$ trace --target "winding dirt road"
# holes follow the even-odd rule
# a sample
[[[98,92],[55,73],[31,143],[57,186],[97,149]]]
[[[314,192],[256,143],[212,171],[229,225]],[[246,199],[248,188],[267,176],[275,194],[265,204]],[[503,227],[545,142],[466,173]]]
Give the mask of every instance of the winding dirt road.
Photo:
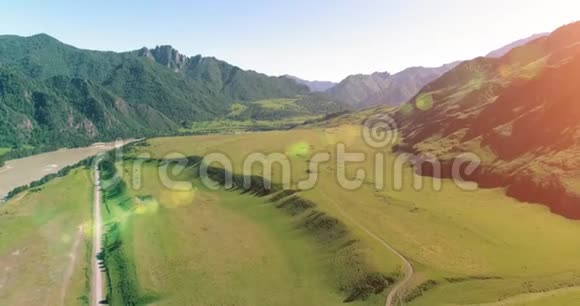
[[[402,305],[402,297],[401,292],[410,281],[414,274],[414,269],[411,263],[399,252],[382,238],[378,236],[356,220],[342,209],[339,204],[322,191],[321,193],[328,201],[332,203],[340,214],[356,225],[360,229],[400,258],[403,263],[403,272],[405,276],[401,281],[397,283],[389,293],[387,297],[385,305],[388,306]]]
[[[92,271],[91,294],[91,305],[101,305],[101,301],[105,301],[104,292],[103,272],[100,267],[100,263],[97,256],[102,249],[102,224],[101,205],[100,174],[97,166],[95,170],[94,199],[93,206],[93,237],[92,260]]]

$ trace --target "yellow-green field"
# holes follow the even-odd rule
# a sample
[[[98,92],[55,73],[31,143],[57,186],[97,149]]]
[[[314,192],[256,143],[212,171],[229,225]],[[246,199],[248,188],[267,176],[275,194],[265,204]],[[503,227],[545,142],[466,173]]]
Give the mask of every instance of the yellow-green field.
[[[252,103],[259,105],[263,108],[267,109],[278,110],[299,109],[301,108],[297,105],[295,103],[297,99],[269,99],[267,100],[261,100],[253,102]]]
[[[336,264],[333,260],[337,258],[334,253],[336,245],[322,245],[304,229],[298,228],[296,220],[280,211],[266,198],[241,194],[236,191],[215,191],[207,189],[198,180],[187,175],[182,180],[193,183],[193,189],[179,191],[167,189],[160,183],[157,163],[146,163],[143,169],[141,187],[135,188],[128,184],[134,180],[130,165],[117,171],[123,172],[127,187],[122,194],[108,200],[107,207],[109,224],[116,222],[121,228],[123,259],[131,269],[129,277],[136,276],[131,282],[137,300],[154,301],[156,305],[340,305],[345,298],[344,293],[338,291],[339,277],[345,277],[351,266]],[[112,275],[113,288],[127,286],[118,284],[126,276],[114,275],[125,268],[116,268],[117,259],[107,259],[107,266]],[[111,304],[128,304],[131,298],[120,290],[113,289]],[[382,305],[385,297],[377,296],[351,305]]]
[[[437,191],[431,188],[433,179],[424,178],[424,189],[417,191],[412,187],[413,173],[409,166],[404,169],[404,188],[398,192],[390,188],[383,191],[374,191],[372,177],[365,178],[362,188],[352,191],[344,190],[338,186],[335,178],[336,166],[331,162],[322,165],[318,171],[321,178],[315,189],[300,194],[318,204],[318,209],[342,221],[357,239],[361,240],[367,251],[364,256],[375,268],[388,275],[396,275],[402,263],[357,224],[363,224],[364,228],[392,245],[412,262],[416,271],[412,284],[407,289],[407,296],[413,297],[406,305],[466,305],[510,301],[510,305],[532,305],[517,299],[532,294],[534,302],[550,305],[563,305],[578,294],[574,291],[557,291],[580,285],[580,262],[576,259],[580,251],[580,222],[572,221],[550,213],[545,207],[518,202],[505,196],[503,190],[495,189],[464,191],[448,180],[443,181],[443,190]],[[230,156],[238,172],[244,157],[253,152],[273,153],[278,151],[291,157],[293,178],[297,179],[306,177],[307,161],[313,152],[333,151],[337,143],[347,144],[347,151],[359,151],[371,155],[377,152],[361,142],[359,127],[341,126],[335,128],[268,132],[229,136],[209,136],[150,139],[150,146],[138,149],[152,153],[154,157],[162,158],[168,153],[178,152],[187,156],[194,155],[202,156],[211,152],[223,152]],[[356,168],[371,169],[372,157],[367,162],[350,165],[347,170],[351,175]],[[392,172],[392,166],[395,156],[390,155],[390,148],[381,150],[387,157],[386,173]],[[416,287],[429,289],[421,293]],[[538,297],[538,292],[548,292]],[[430,279],[432,285],[425,286]]]
[[[315,116],[294,116],[296,117],[284,118],[276,121],[270,120],[235,120],[227,119],[208,121],[201,121],[192,123],[191,129],[182,129],[179,131],[183,133],[206,134],[228,134],[246,132],[253,130],[268,130],[281,129],[292,126],[299,125],[308,120],[319,118]]]
[[[0,146],[0,156],[10,151],[12,150],[9,148],[1,148]]]
[[[248,104],[235,103],[231,105],[229,114],[224,118],[216,120],[193,122],[190,128],[183,128],[179,131],[183,133],[202,134],[227,134],[254,131],[260,131],[280,129],[284,129],[303,124],[306,121],[320,118],[321,116],[312,113],[302,106],[297,103],[300,98],[293,98],[289,99],[270,99],[255,101]]]
[[[88,305],[90,266],[91,192],[91,184],[86,170],[75,170],[67,177],[56,179],[37,190],[33,190],[19,195],[0,207],[0,305]]]
[[[145,163],[129,159],[102,173],[105,187],[116,176],[121,176],[125,184],[105,192],[104,216],[106,220],[105,259],[109,280],[109,303],[115,305],[340,305],[353,296],[352,305],[382,305],[394,282],[401,280],[402,261],[384,244],[392,245],[414,265],[415,273],[404,291],[404,304],[414,306],[459,305],[572,306],[580,299],[580,238],[580,223],[550,213],[544,206],[521,203],[504,195],[501,189],[462,190],[449,180],[442,180],[442,190],[434,190],[432,178],[421,178],[424,187],[418,191],[413,188],[414,173],[410,165],[402,169],[403,189],[393,189],[393,165],[396,158],[388,147],[378,151],[364,144],[358,126],[335,127],[229,135],[158,138],[133,147],[129,157],[150,155]],[[84,305],[88,303],[90,245],[91,187],[86,170],[75,170],[69,175],[17,196],[0,208],[0,305]],[[261,196],[240,190],[213,190],[202,184],[195,174],[195,167],[177,167],[177,180],[193,184],[191,189],[179,191],[166,187],[159,173],[163,158],[176,158],[178,152],[183,156],[201,156],[220,151],[231,158],[236,173],[241,173],[243,159],[250,153],[282,153],[290,159],[293,183],[308,177],[308,162],[316,152],[331,152],[331,160],[313,171],[320,176],[316,187],[276,200],[277,194]],[[346,165],[347,176],[352,177],[357,169],[368,170],[360,188],[349,191],[338,186],[335,146],[344,143],[348,152],[359,152],[368,155],[367,161]],[[386,190],[375,190],[371,170],[376,152],[385,155]],[[390,286],[370,294],[368,286],[384,276]],[[294,203],[284,200],[298,196],[314,206],[303,211]],[[280,182],[280,168],[274,167],[273,181]],[[263,169],[254,166],[253,174],[264,175]],[[142,163],[142,173],[133,171]],[[313,225],[318,217],[326,222]]]

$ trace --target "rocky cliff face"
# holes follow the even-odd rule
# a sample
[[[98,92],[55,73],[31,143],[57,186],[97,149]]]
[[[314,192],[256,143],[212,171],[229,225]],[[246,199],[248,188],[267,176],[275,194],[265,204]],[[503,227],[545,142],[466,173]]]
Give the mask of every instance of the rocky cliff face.
[[[177,72],[182,71],[185,67],[188,60],[188,57],[184,55],[179,53],[179,51],[168,45],[158,46],[150,51],[150,53],[155,60],[159,63]]]

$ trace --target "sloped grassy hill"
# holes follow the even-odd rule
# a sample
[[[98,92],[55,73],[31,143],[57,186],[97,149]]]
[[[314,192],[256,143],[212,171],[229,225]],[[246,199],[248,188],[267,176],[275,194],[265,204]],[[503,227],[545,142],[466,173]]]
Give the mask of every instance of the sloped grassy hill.
[[[333,123],[353,121],[361,123],[370,116],[377,114],[389,114],[395,118],[404,137],[397,150],[418,153],[430,153],[445,161],[450,161],[461,153],[468,152],[475,153],[482,161],[482,166],[470,177],[484,187],[506,187],[508,194],[522,200],[547,204],[555,212],[571,218],[580,218],[580,119],[580,86],[580,22],[561,27],[547,37],[540,38],[513,50],[501,58],[478,58],[465,62],[426,86],[409,102],[394,109],[382,107],[335,119]],[[433,174],[431,169],[424,168],[424,174]]]
[[[246,71],[214,58],[196,56],[190,58],[167,46],[122,53],[82,50],[65,44],[47,35],[41,34],[30,37],[0,36],[0,146],[8,147],[25,144],[38,145],[50,144],[71,145],[120,137],[130,137],[168,134],[193,121],[209,120],[228,115],[232,104],[270,98],[287,98],[308,94],[308,88],[285,78],[271,77],[251,71]]]
[[[401,294],[405,305],[420,306],[447,305],[487,305],[543,294],[555,299],[549,305],[565,305],[565,289],[578,296],[580,281],[580,265],[576,259],[580,245],[577,234],[580,229],[580,223],[551,214],[544,207],[529,205],[505,196],[501,189],[483,189],[467,192],[459,188],[450,180],[441,180],[441,189],[434,188],[437,180],[427,177],[423,178],[423,187],[417,190],[410,166],[396,171],[398,156],[389,152],[391,148],[376,149],[365,144],[361,137],[360,126],[344,126],[316,129],[302,129],[233,135],[211,135],[188,137],[169,137],[152,139],[142,146],[135,146],[134,157],[146,152],[154,158],[162,158],[171,152],[180,152],[188,156],[203,156],[215,152],[226,152],[233,163],[233,172],[241,175],[246,156],[253,152],[261,152],[285,154],[290,160],[291,182],[296,183],[308,176],[309,162],[316,153],[327,152],[331,153],[331,161],[320,164],[317,170],[318,181],[315,188],[295,193],[281,192],[282,200],[276,195],[269,196],[275,203],[261,205],[261,211],[273,208],[290,220],[297,230],[305,230],[305,234],[312,235],[322,252],[315,256],[303,251],[303,259],[320,258],[321,262],[335,265],[329,278],[330,290],[340,290],[345,281],[364,285],[364,272],[375,272],[395,278],[395,283],[401,280],[401,261],[378,241],[388,242],[414,264],[415,270],[413,279]],[[363,169],[367,174],[360,189],[348,190],[339,186],[336,147],[338,143],[346,144],[347,152],[359,152],[370,158],[360,163],[348,163],[343,168],[350,174]],[[393,284],[381,291],[374,291],[372,284],[382,284],[373,280],[363,292],[375,292],[364,303],[384,305],[386,296]],[[375,188],[377,165],[374,156],[379,152],[384,154],[385,189],[379,190]],[[280,182],[282,168],[274,165],[272,177],[273,183]],[[404,178],[401,189],[393,186],[397,175]],[[263,166],[253,168],[252,174],[258,176],[264,175]],[[144,194],[152,194],[153,188],[143,187]],[[296,197],[307,200],[307,202],[286,201]],[[156,256],[154,252],[135,251],[135,253]],[[351,291],[342,292],[344,300],[350,295]],[[182,294],[195,296],[189,288]],[[151,270],[149,265],[144,265],[143,271]],[[326,218],[317,217],[321,211]],[[261,187],[259,181],[252,186]],[[158,258],[151,262],[164,262]],[[149,239],[148,244],[158,241]],[[328,217],[337,221],[328,222]],[[192,278],[197,274],[186,274]],[[303,296],[297,294],[295,300]],[[310,222],[314,218],[319,222]]]

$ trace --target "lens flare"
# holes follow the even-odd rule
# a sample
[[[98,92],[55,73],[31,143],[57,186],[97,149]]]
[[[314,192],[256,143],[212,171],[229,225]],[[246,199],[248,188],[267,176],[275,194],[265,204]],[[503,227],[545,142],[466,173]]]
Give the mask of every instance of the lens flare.
[[[180,207],[192,204],[195,198],[198,189],[193,189],[191,190],[166,190],[161,193],[160,198],[160,204],[165,207],[172,208]]]
[[[309,155],[310,151],[310,145],[309,143],[304,141],[305,142],[300,142],[292,144],[289,148],[288,146],[287,152],[286,152],[289,157],[297,159],[301,159],[305,158]]]
[[[147,197],[139,197],[136,199],[136,203],[135,214],[139,215],[150,214],[154,214],[158,211],[159,207],[159,203],[158,202],[154,197],[149,196]]]
[[[431,94],[422,94],[418,97],[417,97],[415,105],[419,110],[426,111],[432,108],[433,106],[433,98]]]

